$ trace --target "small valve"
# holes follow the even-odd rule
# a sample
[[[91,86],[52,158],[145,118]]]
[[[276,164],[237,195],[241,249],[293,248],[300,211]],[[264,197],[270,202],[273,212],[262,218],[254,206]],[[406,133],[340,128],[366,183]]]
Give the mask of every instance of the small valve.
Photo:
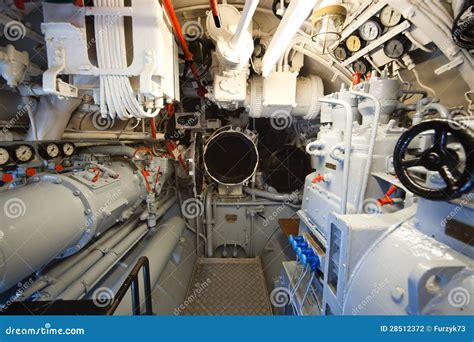
[[[399,188],[395,185],[392,185],[388,190],[384,196],[378,199],[377,200],[378,205],[381,206],[387,205],[390,204],[394,204],[394,200],[391,197],[391,195]]]
[[[325,179],[324,175],[317,174],[312,181],[313,184],[321,182],[325,180]]]

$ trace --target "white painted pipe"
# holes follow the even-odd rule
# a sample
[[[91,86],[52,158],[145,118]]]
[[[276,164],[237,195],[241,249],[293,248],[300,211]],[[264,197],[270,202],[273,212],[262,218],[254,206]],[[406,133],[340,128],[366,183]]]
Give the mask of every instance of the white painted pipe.
[[[375,145],[378,129],[381,110],[381,106],[379,101],[377,98],[370,94],[358,91],[350,91],[350,94],[355,95],[361,97],[367,98],[373,101],[375,107],[375,111],[374,116],[372,123],[372,128],[369,142],[369,146],[367,154],[367,159],[364,170],[362,178],[362,186],[360,191],[358,194],[358,199],[357,203],[358,207],[358,213],[361,213],[363,209],[363,201],[370,177],[370,171],[372,166],[373,156]]]
[[[41,96],[34,119],[35,120],[38,140],[60,140],[63,134],[72,114],[82,101],[80,99],[66,98],[61,99],[56,96]],[[35,136],[33,128],[31,126],[25,138],[26,141],[31,141],[35,140]]]
[[[348,102],[334,99],[326,98],[320,98],[319,101],[323,103],[327,103],[332,104],[343,106],[346,112],[346,125],[344,135],[344,161],[343,165],[344,169],[343,174],[343,190],[341,198],[340,209],[341,214],[347,214],[347,204],[349,181],[350,162],[351,152],[352,134],[353,122],[353,118],[352,107]]]
[[[298,30],[309,15],[316,4],[319,0],[292,0],[281,21],[277,29],[263,58],[262,75],[266,78],[272,71],[276,63],[280,59]]]
[[[259,0],[246,0],[245,5],[241,14],[241,17],[235,33],[231,40],[231,44],[236,47],[242,46],[242,40],[245,39],[245,35],[252,20],[254,14],[258,6]]]

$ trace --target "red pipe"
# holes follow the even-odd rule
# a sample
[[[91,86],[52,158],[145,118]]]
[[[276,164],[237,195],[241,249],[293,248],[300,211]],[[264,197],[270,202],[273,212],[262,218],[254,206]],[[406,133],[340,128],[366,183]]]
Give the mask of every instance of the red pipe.
[[[219,28],[221,27],[221,21],[219,13],[218,5],[218,1],[216,0],[210,0],[210,5],[211,9],[215,24],[216,27]]]
[[[157,134],[156,126],[156,122],[154,117],[150,118],[150,123],[152,139],[155,140],[156,140]]]
[[[162,3],[169,17],[174,30],[176,36],[182,48],[185,60],[190,63],[191,71],[195,78],[198,79],[198,74],[196,66],[193,60],[193,56],[189,49],[187,42],[184,36],[178,19],[170,0],[162,0]],[[198,85],[197,92],[199,96],[203,97],[208,91],[203,87],[199,81],[197,81]]]

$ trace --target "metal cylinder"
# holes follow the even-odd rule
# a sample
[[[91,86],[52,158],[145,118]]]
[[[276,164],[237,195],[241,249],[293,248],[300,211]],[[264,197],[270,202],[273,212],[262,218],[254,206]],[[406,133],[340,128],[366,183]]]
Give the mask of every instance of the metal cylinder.
[[[0,244],[0,293],[5,291],[19,281],[33,272],[40,269],[56,258],[63,258],[78,252],[94,237],[103,233],[118,222],[128,218],[143,200],[146,188],[140,175],[134,171],[130,163],[114,162],[106,166],[119,177],[103,177],[98,180],[91,180],[89,170],[53,175],[46,174],[36,178],[34,182],[0,193],[0,221],[2,225]]]
[[[256,145],[249,132],[245,133],[231,129],[224,131],[219,131],[209,139],[204,149],[204,165],[207,172],[212,179],[221,184],[230,186],[244,183],[252,177],[257,168],[259,157]]]

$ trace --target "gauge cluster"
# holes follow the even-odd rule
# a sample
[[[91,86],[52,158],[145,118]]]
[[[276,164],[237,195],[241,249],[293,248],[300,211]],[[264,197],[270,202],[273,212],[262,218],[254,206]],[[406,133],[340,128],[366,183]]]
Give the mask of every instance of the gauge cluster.
[[[0,146],[0,167],[8,166],[11,165],[26,164],[35,160],[35,157],[39,157],[39,159],[48,161],[59,158],[68,158],[74,155],[76,151],[76,147],[74,143],[70,142],[45,142],[35,145],[26,143],[6,145],[7,146]]]
[[[404,20],[401,14],[388,5],[380,10],[378,14],[362,23],[359,27],[352,32],[338,45],[333,52],[334,58],[340,62],[344,62],[381,37],[399,24]],[[389,60],[399,59],[409,50],[411,45],[404,35],[400,33],[385,42],[378,47]],[[354,72],[365,74],[370,71],[371,65],[365,57],[361,57],[347,65]]]

